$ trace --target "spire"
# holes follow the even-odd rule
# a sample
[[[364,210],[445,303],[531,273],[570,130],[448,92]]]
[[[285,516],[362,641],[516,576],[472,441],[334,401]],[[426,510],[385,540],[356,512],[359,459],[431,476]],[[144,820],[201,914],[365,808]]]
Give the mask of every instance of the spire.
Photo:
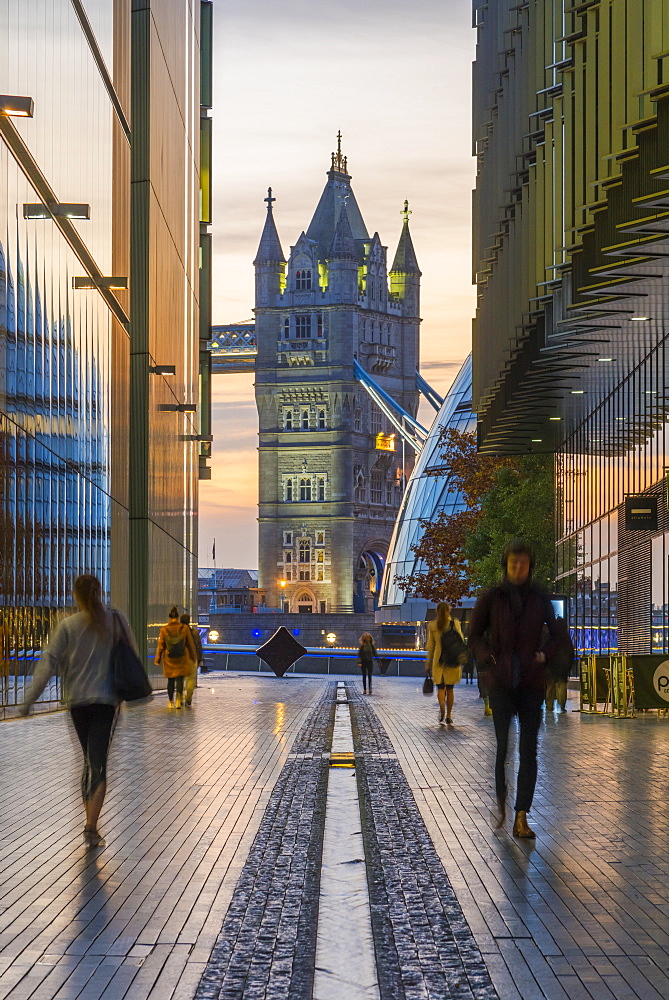
[[[330,254],[330,260],[356,260],[357,256],[355,244],[346,206],[346,199],[343,200],[336,226]]]
[[[337,136],[337,145],[338,143],[337,153],[332,152],[331,157],[331,171],[343,174],[348,176],[347,161],[347,157],[342,155],[341,149],[342,135],[341,130],[339,130]]]
[[[404,219],[402,231],[391,269],[391,273],[414,274],[419,275],[421,274],[418,264],[409,229],[409,215],[412,214],[408,206],[408,200],[405,200],[404,207],[401,213]]]
[[[332,247],[337,225],[342,208],[345,204],[352,237],[360,245],[370,238],[350,184],[350,176],[347,171],[347,157],[343,156],[341,150],[342,137],[340,131],[337,136],[337,152],[331,154],[331,167],[327,174],[327,182],[306,233],[307,238],[317,245],[320,259],[326,259]]]
[[[285,263],[285,259],[274,220],[273,215],[273,203],[276,199],[272,195],[272,188],[268,187],[268,196],[264,199],[267,204],[267,214],[254,265],[273,263]]]

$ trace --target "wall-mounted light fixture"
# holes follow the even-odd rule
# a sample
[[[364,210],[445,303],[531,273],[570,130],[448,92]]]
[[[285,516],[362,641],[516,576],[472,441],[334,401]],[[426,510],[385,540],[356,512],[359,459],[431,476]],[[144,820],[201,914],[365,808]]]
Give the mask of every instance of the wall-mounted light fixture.
[[[0,114],[7,116],[28,117],[32,118],[34,111],[34,103],[31,97],[12,95],[0,95]]]
[[[97,278],[92,278],[88,276],[81,276],[72,278],[72,287],[76,290],[102,289],[107,290],[127,290],[128,286],[128,281],[127,277],[117,276],[101,276]]]
[[[197,404],[159,404],[158,409],[165,412],[197,412]]]
[[[48,219],[54,217],[68,218],[75,220],[90,220],[90,205],[83,203],[52,203],[48,205],[41,203],[29,203],[23,205],[23,217],[30,220],[41,219]]]
[[[176,367],[173,365],[149,365],[149,371],[151,374],[162,375],[169,375],[173,376],[176,375]]]
[[[182,435],[180,440],[187,441],[200,442],[209,443],[213,443],[213,435]]]

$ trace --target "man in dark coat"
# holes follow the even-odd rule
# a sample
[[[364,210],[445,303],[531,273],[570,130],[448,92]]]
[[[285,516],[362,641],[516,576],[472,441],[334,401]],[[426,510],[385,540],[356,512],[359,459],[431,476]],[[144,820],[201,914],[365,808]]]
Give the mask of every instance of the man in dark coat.
[[[547,595],[532,583],[531,575],[534,563],[534,554],[530,546],[520,539],[508,544],[502,558],[503,578],[499,585],[481,594],[474,609],[469,630],[469,643],[479,669],[488,674],[490,699],[497,742],[495,777],[501,827],[505,819],[506,787],[505,768],[510,723],[515,714],[519,720],[519,764],[513,835],[532,839],[535,835],[528,824],[526,814],[530,811],[537,777],[537,743],[545,690],[545,662],[556,654],[559,641],[552,605]],[[549,632],[549,641],[542,648],[542,630],[545,623]]]

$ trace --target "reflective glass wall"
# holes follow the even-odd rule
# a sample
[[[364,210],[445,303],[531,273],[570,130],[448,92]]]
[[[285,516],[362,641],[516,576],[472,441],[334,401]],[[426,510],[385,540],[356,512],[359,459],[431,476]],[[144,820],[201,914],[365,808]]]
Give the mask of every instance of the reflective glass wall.
[[[422,520],[430,520],[440,509],[452,514],[464,507],[463,499],[459,492],[452,489],[445,475],[438,475],[442,464],[439,437],[443,428],[453,428],[463,432],[476,430],[476,419],[471,409],[472,373],[472,360],[470,355],[462,366],[436,417],[425,445],[422,450],[411,475],[399,512],[390,546],[382,585],[381,602],[377,619],[383,621],[406,621],[423,620],[424,610],[428,605],[426,601],[408,603],[407,596],[395,581],[395,577],[422,571],[424,567],[411,548],[419,543],[423,533]]]
[[[567,440],[557,460],[557,479],[560,514],[556,590],[570,597],[570,619],[579,651],[609,653],[620,649],[629,653],[669,652],[667,609],[669,601],[669,520],[666,483],[669,443],[665,398],[669,367],[669,354],[665,339],[636,367]],[[658,498],[658,527],[656,531],[625,530],[624,496],[638,494]]]
[[[123,497],[116,499],[112,471],[112,398],[113,338],[125,316],[124,294],[74,289],[74,278],[113,274],[112,267],[128,261],[127,228],[122,219],[127,200],[113,198],[115,171],[128,170],[130,148],[113,101],[122,112],[129,82],[117,68],[118,90],[112,81],[125,4],[99,3],[78,6],[67,0],[0,0],[0,54],[3,93],[33,98],[34,117],[0,117],[0,548],[0,595],[2,654],[1,712],[21,698],[25,678],[53,621],[71,605],[72,580],[82,571],[100,576],[107,599],[111,599],[111,508],[124,509]],[[86,6],[94,12],[95,32],[87,39]],[[69,214],[58,215],[64,202],[73,206]],[[57,698],[56,684],[45,695],[46,700]],[[100,67],[108,65],[107,79]]]

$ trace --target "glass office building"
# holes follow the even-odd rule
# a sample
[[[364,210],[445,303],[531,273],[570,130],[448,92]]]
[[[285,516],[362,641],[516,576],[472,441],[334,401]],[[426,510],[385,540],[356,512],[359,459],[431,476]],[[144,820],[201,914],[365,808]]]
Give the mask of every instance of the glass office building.
[[[417,460],[401,504],[390,545],[382,586],[380,605],[376,617],[379,622],[424,622],[427,610],[433,606],[428,600],[407,595],[395,581],[396,577],[422,571],[424,563],[412,552],[412,547],[419,543],[424,530],[421,521],[433,518],[437,512],[443,510],[450,514],[465,508],[460,492],[452,488],[447,477],[441,472],[443,464],[439,440],[442,429],[453,428],[462,432],[475,430],[476,422],[471,407],[471,355],[460,369],[435,419],[426,442]]]
[[[664,4],[557,4],[540,0],[530,8],[498,0],[474,5],[478,37],[474,81],[474,137],[478,168],[474,208],[474,259],[478,296],[474,333],[473,396],[480,448],[490,453],[553,452],[556,456],[557,506],[557,590],[569,596],[569,616],[579,650],[587,652],[669,653],[667,630],[669,534],[666,491],[669,400],[666,333],[669,316],[669,85],[668,81],[669,23]],[[626,498],[635,509],[652,509],[656,515],[640,527],[625,516]]]
[[[24,681],[54,620],[72,605],[72,579],[86,571],[101,578],[106,598],[129,612],[142,647],[172,602],[194,609],[199,419],[199,249],[200,13],[195,24],[187,0],[172,0],[172,17],[151,18],[151,4],[133,13],[129,0],[89,3],[70,0],[0,0],[0,53],[4,96],[0,97],[0,591],[2,683],[0,713],[20,699]],[[175,366],[173,377],[152,370],[161,365]]]

